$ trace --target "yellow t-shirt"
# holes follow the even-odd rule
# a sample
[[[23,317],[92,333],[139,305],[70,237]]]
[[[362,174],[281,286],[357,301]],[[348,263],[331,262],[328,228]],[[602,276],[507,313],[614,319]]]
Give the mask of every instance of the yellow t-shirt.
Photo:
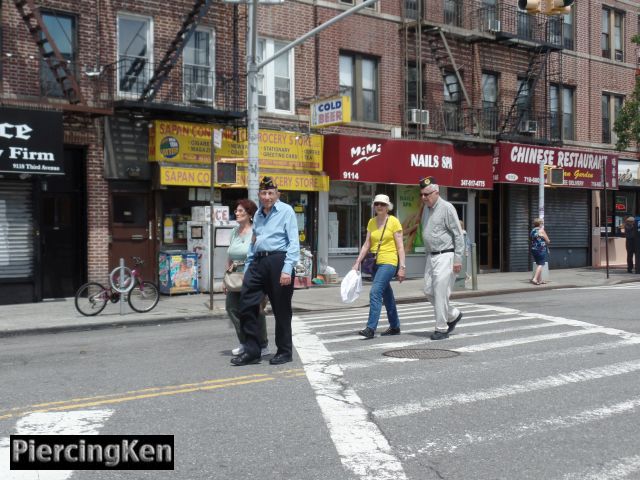
[[[378,250],[378,244],[384,228],[384,235],[377,257],[376,264],[385,264],[398,265],[398,258],[396,245],[394,235],[397,232],[402,231],[402,226],[399,220],[394,215],[389,215],[386,227],[383,226],[378,229],[375,216],[370,219],[367,226],[367,230],[370,234],[370,239],[371,243],[370,252],[375,255]]]

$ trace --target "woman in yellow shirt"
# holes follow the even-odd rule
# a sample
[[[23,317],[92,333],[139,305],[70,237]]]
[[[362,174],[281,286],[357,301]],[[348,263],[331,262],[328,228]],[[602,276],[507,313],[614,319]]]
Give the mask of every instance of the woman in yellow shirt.
[[[370,307],[369,316],[366,328],[357,333],[368,339],[373,338],[377,327],[383,302],[387,313],[389,327],[380,335],[400,335],[400,324],[393,292],[390,282],[397,273],[399,283],[404,280],[406,271],[402,226],[396,217],[388,213],[394,208],[387,195],[379,194],[374,197],[373,205],[375,210],[375,216],[368,222],[366,239],[352,268],[358,270],[363,259],[370,252],[376,255],[376,266],[370,291]]]

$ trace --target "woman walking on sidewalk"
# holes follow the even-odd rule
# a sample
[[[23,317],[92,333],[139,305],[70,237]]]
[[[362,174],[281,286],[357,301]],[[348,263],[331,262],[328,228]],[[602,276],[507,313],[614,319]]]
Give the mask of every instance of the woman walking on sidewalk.
[[[237,266],[237,271],[244,272],[244,263],[246,259],[252,239],[252,219],[257,209],[256,203],[248,199],[237,200],[235,214],[238,225],[232,230],[230,243],[228,249],[227,270],[235,263]],[[232,350],[232,354],[237,356],[244,353],[244,345],[246,338],[241,326],[239,316],[241,293],[240,291],[229,291],[225,288],[226,299],[225,302],[225,307],[229,317],[235,328],[240,345]],[[261,341],[261,356],[269,354],[268,345],[266,321],[264,310],[264,301],[259,314],[260,333]]]
[[[397,275],[400,283],[405,279],[406,270],[402,226],[398,219],[388,213],[394,208],[388,196],[380,194],[375,197],[373,204],[375,211],[375,216],[368,221],[366,238],[357,259],[352,268],[358,271],[362,261],[368,253],[374,254],[376,258],[370,295],[370,307],[369,316],[366,328],[357,333],[367,339],[373,338],[377,327],[383,303],[387,312],[389,327],[380,335],[400,335],[400,324],[394,294],[390,284],[391,280]]]
[[[533,278],[529,281],[537,286],[545,282],[542,281],[542,271],[544,266],[547,261],[548,256],[547,245],[551,242],[544,229],[544,221],[540,217],[533,220],[533,228],[530,233],[531,247],[531,251],[534,261],[537,266]]]

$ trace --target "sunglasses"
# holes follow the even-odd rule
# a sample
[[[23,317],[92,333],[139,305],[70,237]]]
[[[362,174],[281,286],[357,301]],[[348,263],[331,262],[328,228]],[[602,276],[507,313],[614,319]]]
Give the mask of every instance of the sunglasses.
[[[387,206],[387,204],[385,203],[378,202],[374,202],[374,206],[376,207],[383,206]]]
[[[428,193],[420,193],[421,197],[428,197],[432,194],[436,192],[434,191],[436,190],[432,191]]]

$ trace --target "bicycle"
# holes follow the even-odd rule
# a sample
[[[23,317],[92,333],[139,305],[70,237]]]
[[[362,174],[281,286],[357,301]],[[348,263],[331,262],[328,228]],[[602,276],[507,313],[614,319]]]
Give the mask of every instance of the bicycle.
[[[141,313],[149,312],[156,306],[159,300],[159,290],[155,283],[143,280],[141,273],[138,269],[145,262],[139,257],[132,257],[135,263],[134,269],[130,269],[126,267],[116,267],[110,274],[110,287],[105,287],[97,282],[87,282],[79,288],[75,296],[75,306],[79,313],[86,316],[94,316],[100,313],[105,307],[108,301],[117,304],[123,294],[132,310]],[[120,278],[120,272],[124,270],[124,276]]]

